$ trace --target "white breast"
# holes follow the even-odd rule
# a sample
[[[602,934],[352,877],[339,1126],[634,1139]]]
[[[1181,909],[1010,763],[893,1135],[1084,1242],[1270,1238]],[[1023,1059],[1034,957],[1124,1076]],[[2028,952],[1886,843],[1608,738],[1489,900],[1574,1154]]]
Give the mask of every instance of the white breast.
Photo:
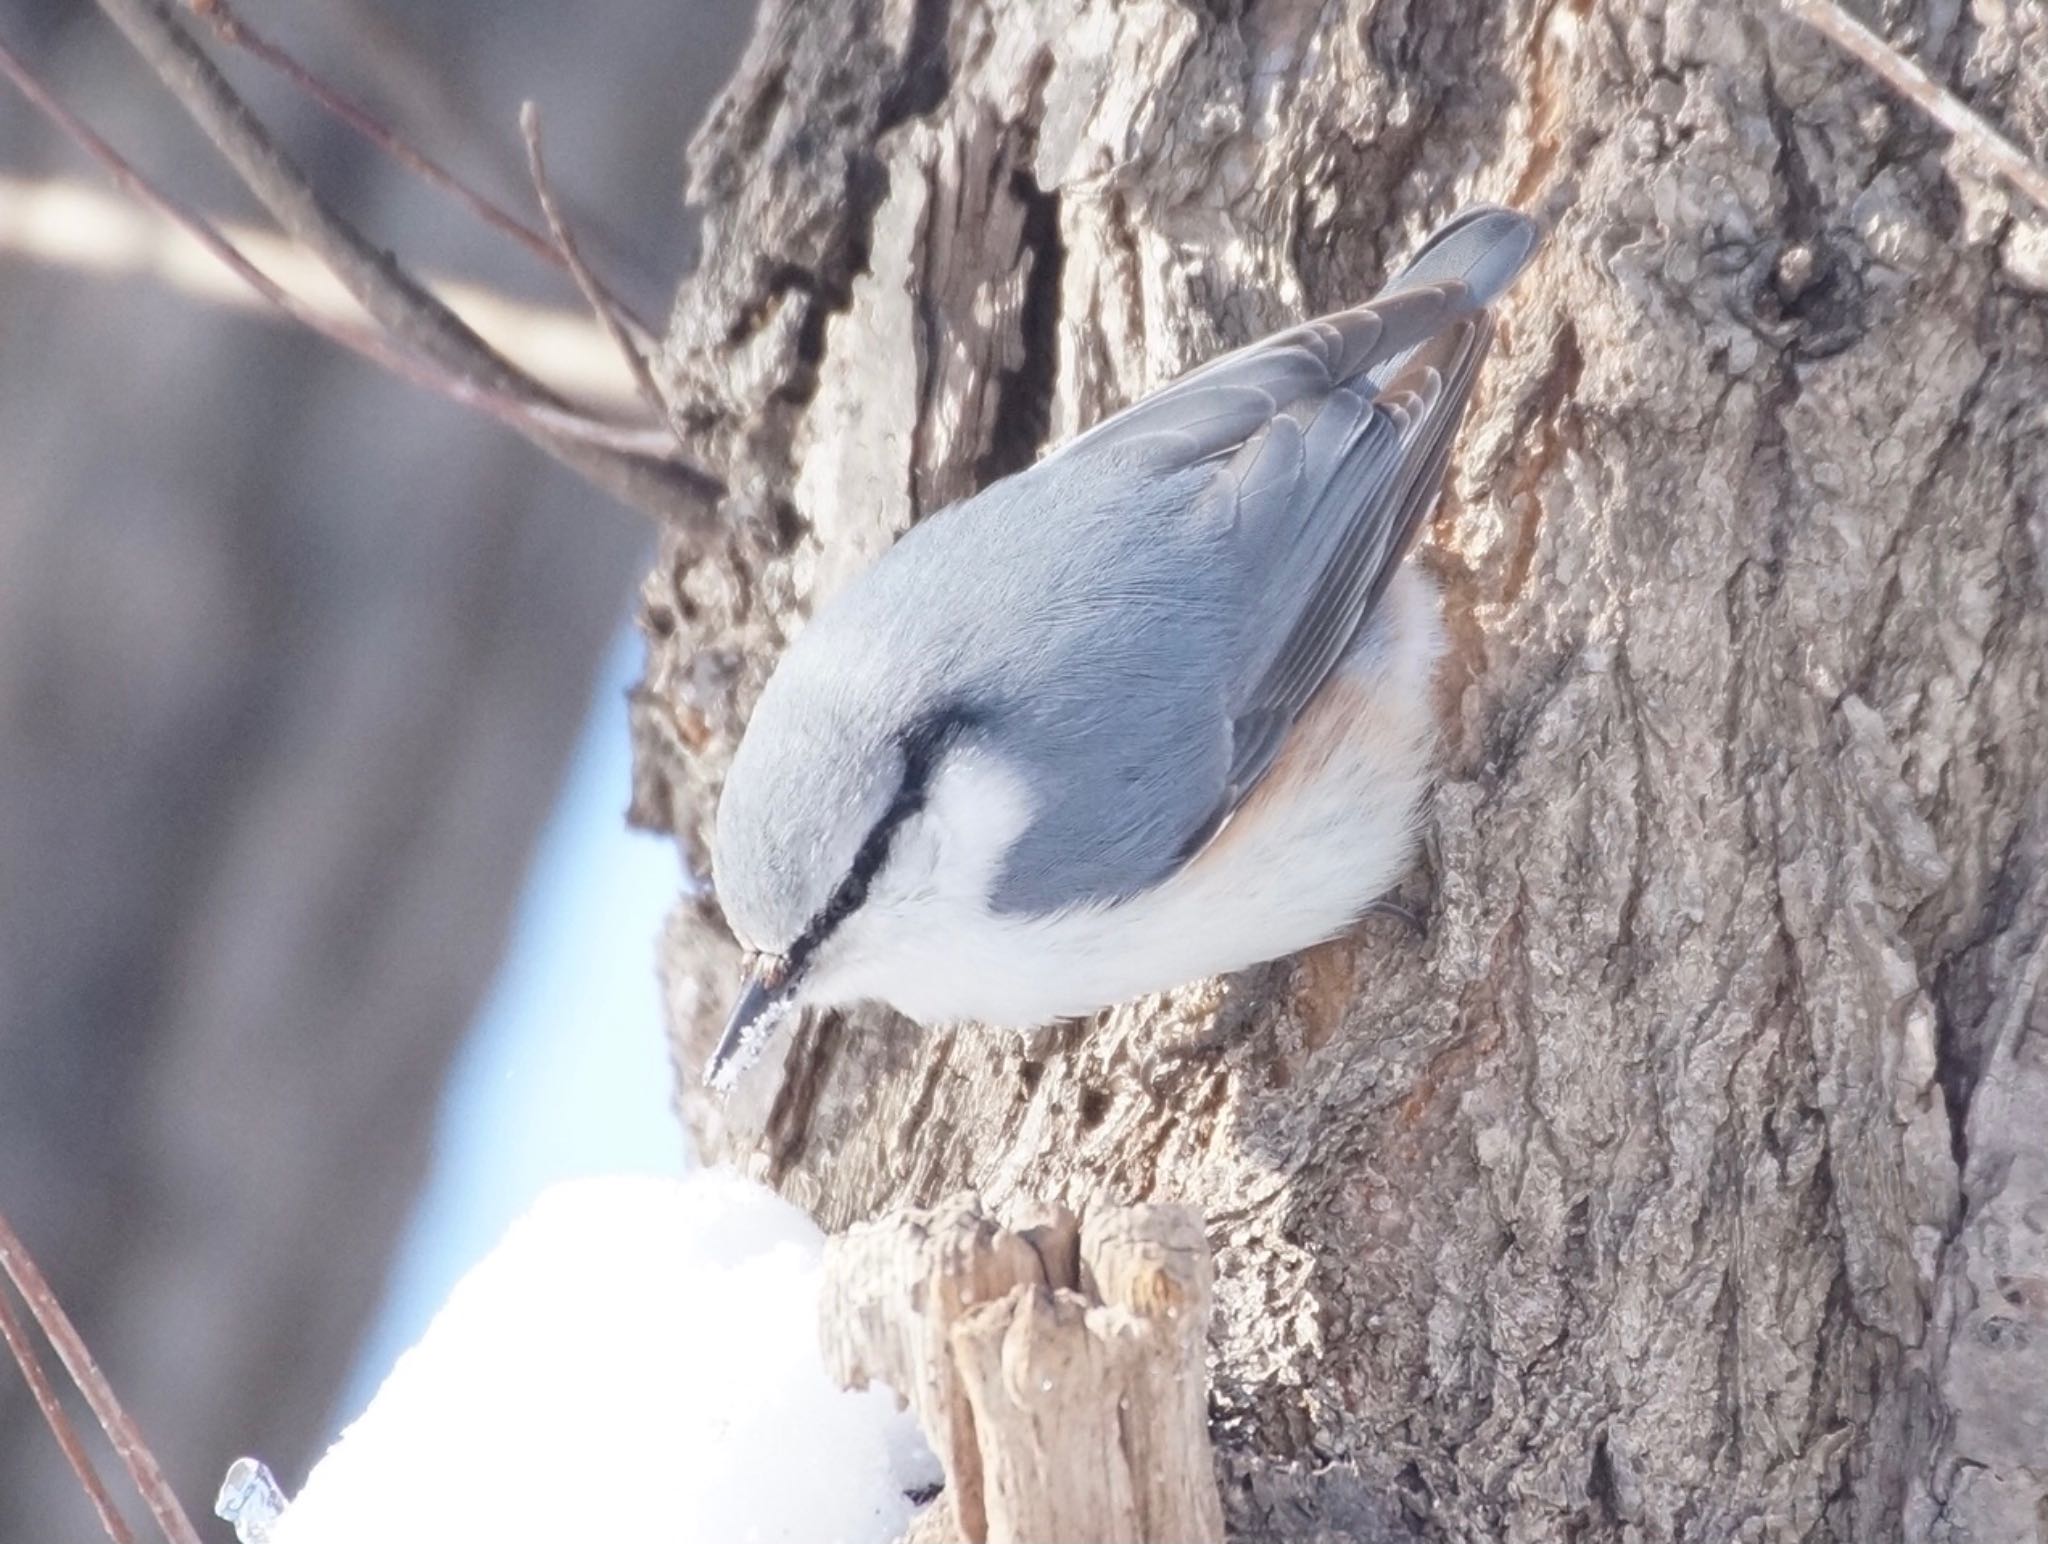
[[[990,755],[964,752],[949,759],[933,788],[926,815],[910,826],[881,886],[820,968],[814,994],[827,1001],[884,1000],[921,1023],[976,1021],[1021,1027],[1092,1012],[1114,1003],[1296,952],[1343,931],[1399,877],[1412,849],[1418,807],[1428,782],[1432,730],[1427,687],[1441,645],[1436,600],[1426,581],[1407,569],[1387,592],[1385,642],[1348,662],[1297,724],[1273,769],[1209,848],[1162,885],[1126,901],[1029,919],[995,913],[986,906],[1003,857],[1031,817],[1028,791],[1013,770]]]

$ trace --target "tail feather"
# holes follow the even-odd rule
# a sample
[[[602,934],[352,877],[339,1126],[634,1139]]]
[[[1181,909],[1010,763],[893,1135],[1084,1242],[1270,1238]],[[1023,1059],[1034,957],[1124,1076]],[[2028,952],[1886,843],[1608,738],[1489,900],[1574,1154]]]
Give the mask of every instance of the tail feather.
[[[1383,294],[1412,289],[1449,279],[1461,280],[1470,287],[1474,306],[1487,307],[1507,289],[1533,255],[1540,240],[1540,227],[1528,216],[1504,206],[1480,204],[1465,208],[1431,234],[1405,268],[1387,285]]]

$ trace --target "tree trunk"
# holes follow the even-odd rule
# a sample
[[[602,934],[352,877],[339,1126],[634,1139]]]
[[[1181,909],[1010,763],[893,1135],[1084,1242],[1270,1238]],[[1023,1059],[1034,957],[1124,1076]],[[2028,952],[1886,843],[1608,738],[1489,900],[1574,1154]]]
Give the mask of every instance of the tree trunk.
[[[741,73],[695,150],[707,261],[677,308],[667,366],[736,487],[729,546],[705,555],[673,542],[646,590],[650,685],[640,706],[640,815],[673,828],[701,863],[720,773],[779,649],[817,602],[915,520],[1222,347],[1366,295],[1429,225],[1469,198],[1512,200],[1555,226],[1517,291],[1420,562],[1442,581],[1453,646],[1440,675],[1443,775],[1401,907],[1300,958],[1039,1033],[921,1032],[876,1011],[812,1021],[724,1107],[695,1091],[736,960],[708,897],[680,909],[664,954],[685,1105],[709,1151],[748,1163],[834,1228],[970,1186],[991,1203],[1180,1201],[1204,1213],[1217,1262],[1211,1422],[1233,1538],[2020,1540],[2048,1536],[2048,806],[2042,577],[2048,522],[2048,231],[1949,158],[1938,131],[1768,4],[1175,2],[771,1]],[[1890,34],[2032,149],[2048,138],[2048,36],[2037,8],[1888,4]]]

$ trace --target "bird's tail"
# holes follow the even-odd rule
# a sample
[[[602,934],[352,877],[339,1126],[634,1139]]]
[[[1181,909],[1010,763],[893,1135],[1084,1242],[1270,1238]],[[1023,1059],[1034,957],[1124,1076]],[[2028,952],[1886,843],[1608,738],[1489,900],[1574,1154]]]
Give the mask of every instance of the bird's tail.
[[[1429,236],[1405,268],[1386,287],[1383,294],[1415,288],[1448,279],[1460,279],[1471,287],[1475,306],[1487,307],[1508,288],[1533,255],[1542,238],[1539,226],[1528,216],[1504,206],[1480,204],[1463,209]]]

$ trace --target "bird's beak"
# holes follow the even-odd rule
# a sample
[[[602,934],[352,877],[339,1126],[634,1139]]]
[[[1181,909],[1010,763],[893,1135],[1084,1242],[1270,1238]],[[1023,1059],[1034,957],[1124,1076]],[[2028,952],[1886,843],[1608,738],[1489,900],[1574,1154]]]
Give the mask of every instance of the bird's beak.
[[[729,1091],[741,1072],[756,1059],[769,1031],[791,1005],[790,973],[784,960],[770,956],[755,956],[750,959],[743,982],[724,1029],[706,1067],[705,1082],[716,1091]]]

